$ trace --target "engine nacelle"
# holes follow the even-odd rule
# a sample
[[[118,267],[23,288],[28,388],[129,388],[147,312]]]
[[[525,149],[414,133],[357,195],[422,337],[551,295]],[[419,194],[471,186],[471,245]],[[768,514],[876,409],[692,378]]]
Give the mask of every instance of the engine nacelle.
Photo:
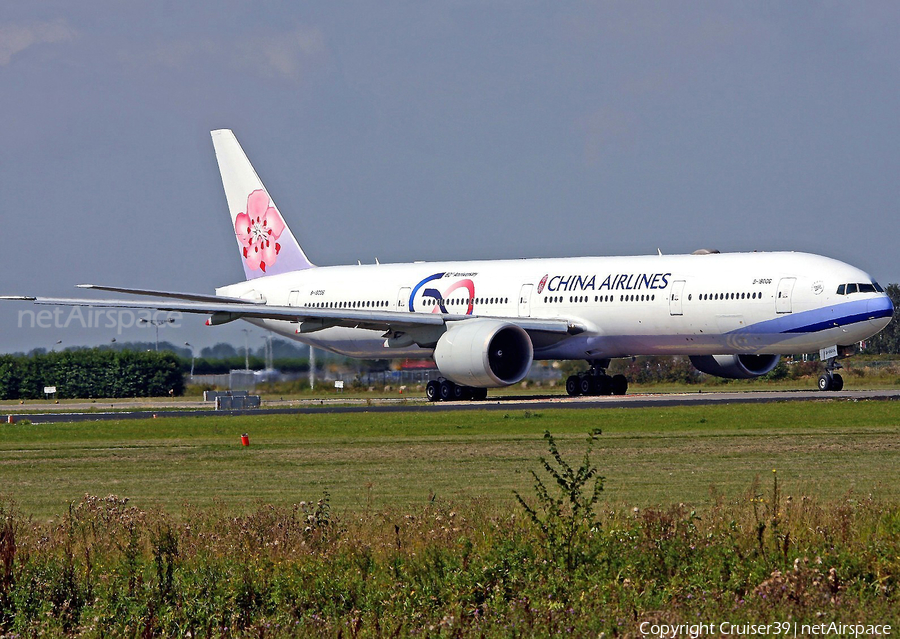
[[[434,358],[441,375],[460,385],[478,387],[498,387],[507,386],[521,381],[529,371],[533,358],[533,346],[529,336],[521,327],[506,322],[483,319],[471,319],[448,324],[448,329],[439,339],[434,350]]]
[[[772,371],[780,360],[780,355],[764,355],[740,354],[734,355],[691,356],[690,360],[694,367],[703,372],[720,377],[735,379],[748,379],[758,377]]]

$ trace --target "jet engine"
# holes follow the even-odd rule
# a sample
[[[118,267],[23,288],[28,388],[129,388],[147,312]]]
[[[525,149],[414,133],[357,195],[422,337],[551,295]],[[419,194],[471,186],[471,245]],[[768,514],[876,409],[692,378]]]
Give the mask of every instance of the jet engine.
[[[740,354],[736,355],[725,355],[691,356],[690,360],[694,367],[703,372],[720,377],[735,379],[748,379],[757,377],[772,371],[780,360],[780,355],[765,355]]]
[[[460,385],[485,388],[507,386],[521,381],[530,369],[533,357],[533,346],[529,336],[521,327],[506,322],[483,319],[475,319],[449,323],[447,331],[439,338],[434,350],[434,358],[441,375]]]

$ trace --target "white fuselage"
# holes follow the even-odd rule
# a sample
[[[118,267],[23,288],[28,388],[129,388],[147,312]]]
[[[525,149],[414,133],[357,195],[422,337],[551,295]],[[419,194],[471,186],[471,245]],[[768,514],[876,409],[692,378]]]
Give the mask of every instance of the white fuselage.
[[[867,273],[840,261],[812,254],[780,252],[693,255],[535,259],[318,267],[260,278],[216,289],[220,296],[263,298],[269,304],[319,308],[341,308],[508,318],[565,318],[584,330],[576,334],[535,339],[534,359],[600,359],[639,355],[785,354],[809,352],[835,345],[851,345],[878,332],[890,321],[892,306],[886,295],[877,291],[838,295],[839,285],[874,282]],[[269,319],[249,321],[283,335],[330,351],[361,358],[429,357],[433,349],[412,347],[391,348],[380,331],[336,327],[298,336],[296,323]]]

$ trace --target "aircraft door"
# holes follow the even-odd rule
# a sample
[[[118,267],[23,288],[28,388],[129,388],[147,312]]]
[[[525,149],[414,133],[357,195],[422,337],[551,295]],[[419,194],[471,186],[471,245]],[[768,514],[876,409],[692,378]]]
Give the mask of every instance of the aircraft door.
[[[533,288],[533,284],[526,284],[522,286],[519,297],[518,312],[519,317],[531,317],[530,306],[530,300]]]
[[[408,310],[409,306],[409,300],[411,289],[410,287],[404,287],[399,290],[397,298],[397,304],[394,310],[399,311],[403,311]]]
[[[299,297],[300,293],[299,290],[294,290],[289,292],[288,305],[291,306],[299,306]]]
[[[792,292],[797,278],[789,277],[787,278],[782,278],[779,282],[776,295],[776,313],[783,314],[792,312]]]
[[[669,299],[670,316],[679,316],[683,315],[683,303],[682,299],[685,282],[684,280],[676,280],[672,282],[672,287]]]

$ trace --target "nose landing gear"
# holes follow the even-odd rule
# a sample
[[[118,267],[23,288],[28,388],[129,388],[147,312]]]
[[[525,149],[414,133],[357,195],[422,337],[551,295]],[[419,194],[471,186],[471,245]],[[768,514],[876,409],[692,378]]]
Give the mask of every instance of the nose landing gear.
[[[843,380],[842,376],[834,371],[843,367],[837,361],[836,357],[827,359],[825,371],[818,379],[818,387],[820,391],[841,391],[843,387]]]

